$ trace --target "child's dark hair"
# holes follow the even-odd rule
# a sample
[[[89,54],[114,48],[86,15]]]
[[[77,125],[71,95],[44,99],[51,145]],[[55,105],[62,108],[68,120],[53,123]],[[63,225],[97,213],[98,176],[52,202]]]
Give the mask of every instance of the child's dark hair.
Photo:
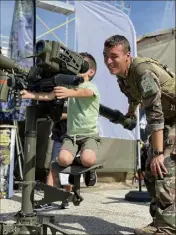
[[[86,52],[80,52],[82,53],[78,53],[84,58],[87,58],[87,60],[89,64],[90,68],[94,69],[95,70],[95,74],[97,69],[97,64],[95,58],[90,54]],[[91,78],[92,80],[94,76],[92,76]]]

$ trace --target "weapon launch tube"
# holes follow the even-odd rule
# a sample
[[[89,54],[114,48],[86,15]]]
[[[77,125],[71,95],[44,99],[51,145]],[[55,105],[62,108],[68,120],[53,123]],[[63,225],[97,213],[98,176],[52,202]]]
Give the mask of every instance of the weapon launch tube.
[[[100,107],[99,111],[100,115],[110,120],[111,122],[111,120],[115,121],[118,120],[118,123],[123,125],[124,122],[126,118],[125,117],[120,111],[116,110],[114,110],[108,107],[101,104],[100,103]]]
[[[136,120],[131,118],[128,118],[122,114],[119,110],[114,110],[108,107],[101,104],[100,105],[99,114],[104,117],[108,119],[112,122],[117,124],[121,124],[125,129],[132,130],[136,127]]]
[[[25,69],[24,67],[19,65],[16,61],[9,58],[0,54],[0,69],[8,70],[12,70],[13,69],[17,72],[22,74],[27,75],[29,71],[26,67]]]

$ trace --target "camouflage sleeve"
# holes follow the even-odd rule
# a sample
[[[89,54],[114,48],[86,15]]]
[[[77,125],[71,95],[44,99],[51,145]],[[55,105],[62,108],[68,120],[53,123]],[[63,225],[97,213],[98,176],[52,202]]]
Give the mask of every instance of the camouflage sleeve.
[[[148,70],[144,70],[146,71],[137,79],[139,79],[138,84],[141,94],[142,98],[142,102],[144,106],[145,109],[148,126],[151,130],[155,130],[164,129],[164,117],[162,109],[161,98],[161,93],[160,84],[158,79],[156,75],[152,72]]]
[[[136,111],[137,106],[139,105],[140,101],[137,100],[131,97],[129,93],[127,94],[125,89],[123,85],[123,83],[120,78],[117,80],[117,82],[119,85],[119,87],[122,93],[124,93],[128,99],[128,103],[129,105],[128,109],[128,113],[132,113]]]

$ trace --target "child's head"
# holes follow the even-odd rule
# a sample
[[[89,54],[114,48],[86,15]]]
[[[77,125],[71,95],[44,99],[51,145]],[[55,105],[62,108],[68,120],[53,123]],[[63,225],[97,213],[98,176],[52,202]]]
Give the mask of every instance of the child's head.
[[[79,53],[84,59],[85,60],[87,61],[89,65],[89,69],[88,72],[85,73],[87,77],[88,75],[90,81],[91,80],[92,80],[96,73],[97,68],[97,64],[95,58],[90,54],[86,52],[81,52],[83,53]]]

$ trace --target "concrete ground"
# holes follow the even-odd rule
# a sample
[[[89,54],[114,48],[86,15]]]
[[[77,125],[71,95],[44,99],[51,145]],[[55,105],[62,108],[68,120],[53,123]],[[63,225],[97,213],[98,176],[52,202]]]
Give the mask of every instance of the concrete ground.
[[[129,201],[124,200],[125,196],[129,191],[134,190],[134,186],[132,189],[129,184],[117,183],[112,183],[110,184],[102,183],[93,188],[92,189],[82,187],[81,194],[84,198],[84,200],[79,207],[75,206],[71,203],[69,209],[61,210],[57,209],[50,211],[44,213],[47,214],[53,214],[55,217],[55,221],[57,225],[64,229],[71,234],[133,234],[134,228],[139,228],[144,226],[151,222],[151,218],[149,214],[149,203],[127,202]],[[0,220],[6,221],[10,222],[13,218],[13,216],[21,207],[21,193],[14,193],[14,197],[11,199],[0,199]],[[36,191],[37,197],[41,198],[41,193]]]

